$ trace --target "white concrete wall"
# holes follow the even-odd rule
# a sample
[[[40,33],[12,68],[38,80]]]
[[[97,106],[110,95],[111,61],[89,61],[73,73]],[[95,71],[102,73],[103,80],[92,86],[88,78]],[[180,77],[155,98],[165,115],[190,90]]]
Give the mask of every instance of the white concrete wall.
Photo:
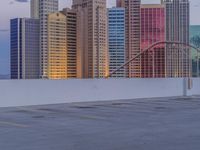
[[[183,79],[179,79],[104,79],[68,80],[4,80],[0,81],[0,107],[16,106],[37,105],[46,104],[67,103],[72,102],[95,101],[118,100],[126,99],[145,98],[160,97],[183,96]],[[194,84],[195,89],[190,91],[190,94],[195,93],[195,95],[199,93],[200,88],[199,84]],[[195,83],[199,83],[200,79],[197,79],[197,82],[195,79]]]
[[[187,95],[188,93],[188,96],[196,95],[200,95],[200,78],[193,78],[192,81],[192,89],[188,90]]]

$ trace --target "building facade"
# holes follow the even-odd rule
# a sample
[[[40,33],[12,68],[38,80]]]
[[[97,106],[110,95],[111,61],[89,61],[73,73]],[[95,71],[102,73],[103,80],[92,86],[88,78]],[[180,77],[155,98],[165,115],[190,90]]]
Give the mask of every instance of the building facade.
[[[31,5],[30,10],[31,18],[38,19],[39,19],[39,1],[41,0],[32,0],[30,1]]]
[[[31,3],[31,16],[36,17],[39,15],[40,25],[40,78],[47,78],[48,62],[48,37],[47,24],[48,14],[56,12],[58,12],[58,0],[32,0]]]
[[[116,69],[125,63],[126,59],[125,50],[125,9],[123,8],[117,7],[119,8],[109,8],[108,11],[108,32],[109,50],[109,72],[111,73]],[[126,77],[126,75],[125,68],[122,69],[112,76],[113,77]]]
[[[171,41],[182,42],[188,44],[189,44],[189,35],[190,15],[190,4],[189,0],[162,0],[161,3],[164,4],[165,8],[165,12],[166,18],[165,20],[166,24],[166,41]],[[190,60],[191,54],[188,48],[186,48],[183,46],[181,46],[167,45],[166,64],[166,69],[167,77],[186,77],[191,75],[191,64]]]
[[[138,54],[140,53],[140,10],[141,0],[117,0],[117,7],[121,7],[125,8],[125,20],[126,20],[125,24],[126,32],[126,59],[127,61],[134,57]],[[127,77],[133,78],[132,77],[140,78],[141,76],[141,58],[138,58],[136,59],[130,63],[126,69],[127,71]]]
[[[190,25],[190,44],[196,46],[194,47],[200,48],[200,25]],[[199,54],[197,54],[196,50],[192,50],[192,67],[193,77],[199,77],[200,75],[200,58]]]
[[[141,39],[140,43],[141,51],[145,50],[147,48],[153,44],[157,42],[161,42],[165,41],[165,10],[163,5],[159,4],[145,4],[141,5]],[[150,50],[142,55],[141,62],[141,77],[146,78],[156,78],[165,77],[165,70],[166,66],[165,65],[165,44],[161,44],[154,47]]]
[[[52,13],[48,15],[47,29],[48,33],[48,52],[47,57],[48,55],[47,68],[47,78],[50,79],[66,79],[67,77],[67,57],[66,30],[66,16],[61,13]]]
[[[38,79],[39,77],[39,20],[37,19],[19,18],[15,18],[17,19],[12,19],[10,25],[11,29],[10,40],[10,59],[11,61],[10,65],[11,71],[11,79]]]
[[[106,0],[73,0],[73,3],[72,8],[76,10],[77,12],[77,57],[78,61],[77,65],[78,75],[79,78],[100,78],[104,77],[108,74],[109,70],[108,57],[108,46],[107,19],[107,15]]]
[[[66,33],[67,55],[67,78],[76,78],[78,77],[77,64],[77,31],[77,15],[76,11],[68,8],[64,8],[62,12],[66,17]]]

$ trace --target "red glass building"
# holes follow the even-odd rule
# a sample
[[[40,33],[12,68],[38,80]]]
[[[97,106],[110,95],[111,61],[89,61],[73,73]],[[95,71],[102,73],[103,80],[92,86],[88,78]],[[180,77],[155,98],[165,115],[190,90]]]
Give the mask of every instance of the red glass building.
[[[165,9],[163,5],[159,4],[143,4],[145,5],[141,5],[141,24],[140,22],[141,28],[141,37],[140,46],[142,52],[144,50],[156,42],[165,41]],[[166,45],[162,44],[154,47],[149,51],[145,53],[141,56],[141,77],[146,78],[158,78],[165,77],[165,46]]]

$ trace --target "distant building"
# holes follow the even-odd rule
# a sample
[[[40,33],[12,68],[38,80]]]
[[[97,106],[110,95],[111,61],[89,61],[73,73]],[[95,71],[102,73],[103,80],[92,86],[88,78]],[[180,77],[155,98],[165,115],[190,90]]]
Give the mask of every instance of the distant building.
[[[77,53],[78,61],[77,66],[78,74],[78,78],[100,78],[104,77],[108,74],[109,70],[108,65],[108,42],[107,19],[107,15],[106,0],[73,0],[73,4],[72,7],[77,13]]]
[[[190,25],[190,44],[196,46],[194,47],[200,48],[200,25]],[[197,60],[200,60],[200,54],[198,59],[197,55],[198,57],[196,50],[192,50],[192,63],[193,61],[192,66],[193,76],[194,76],[200,76],[200,62]],[[199,67],[199,70],[196,69]],[[199,72],[199,75],[198,74]]]
[[[198,35],[199,37],[200,35],[200,25],[190,25],[190,38],[191,38]]]
[[[162,4],[165,6],[165,10],[166,20],[165,18],[166,26],[166,41],[172,41],[181,42],[189,44],[189,35],[190,15],[190,4],[189,0],[161,0]],[[190,55],[191,55],[188,48],[186,48],[183,46],[174,47],[174,45],[167,45],[166,62],[166,73],[167,77],[185,77],[190,75],[191,70]]]
[[[142,52],[144,50],[153,44],[157,42],[165,41],[165,10],[163,5],[159,4],[144,4],[142,5],[141,6],[141,37],[140,46]],[[141,62],[141,77],[146,78],[154,78],[165,77],[165,45],[161,44],[163,45],[158,45],[149,51],[142,55]]]
[[[10,24],[11,29],[10,38],[10,51],[11,59],[10,57],[11,63],[11,79],[35,79],[39,78],[39,20],[37,19],[17,18],[11,20],[11,26]]]
[[[47,68],[47,78],[50,79],[66,79],[67,77],[67,53],[66,34],[66,16],[61,13],[52,13],[48,15],[47,27],[48,35],[48,52],[47,57],[48,55]]]
[[[126,35],[126,60],[129,60],[134,57],[139,53],[140,53],[140,10],[141,0],[117,0],[117,7],[121,7],[125,8],[125,17],[126,23],[125,21]],[[131,62],[126,69],[127,69],[127,76],[129,77],[133,77],[140,78],[141,76],[141,58],[137,58],[137,59]]]
[[[126,59],[125,46],[125,9],[123,8],[117,7],[119,8],[109,8],[108,11],[108,34],[109,52],[109,69],[110,73],[125,63]],[[126,75],[125,68],[122,69],[112,76],[113,77],[126,77]]]
[[[39,1],[41,0],[32,0],[30,1],[31,5],[30,11],[31,17],[31,18],[38,19],[39,19]]]
[[[48,41],[47,24],[48,14],[56,12],[58,12],[58,0],[31,0],[31,17],[36,18],[40,17],[39,18],[40,22],[40,78],[47,78],[48,56]]]
[[[77,49],[77,15],[76,11],[68,8],[66,8],[62,10],[64,11],[60,11],[66,16],[66,33],[67,55],[67,78],[77,78],[78,76],[77,66],[78,62]]]
[[[200,25],[190,25],[190,43],[195,46],[199,48],[200,48]]]
[[[121,7],[122,6],[122,2],[124,1],[120,0],[116,0],[116,5],[117,7]]]

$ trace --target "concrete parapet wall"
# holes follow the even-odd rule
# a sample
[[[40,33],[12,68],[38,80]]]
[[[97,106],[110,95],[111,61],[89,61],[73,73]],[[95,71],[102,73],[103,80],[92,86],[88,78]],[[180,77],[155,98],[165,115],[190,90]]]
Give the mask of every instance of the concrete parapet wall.
[[[184,96],[184,79],[180,78],[170,79],[86,79],[54,80],[4,80],[0,81],[0,107],[20,106],[49,104],[77,102],[94,101],[121,100],[128,99],[144,98],[161,97]],[[190,95],[200,95],[200,79],[193,79],[193,88],[187,92],[189,96]]]
[[[200,95],[200,78],[193,78],[191,81],[191,89],[188,89],[187,92],[188,97],[189,96],[196,95]]]

